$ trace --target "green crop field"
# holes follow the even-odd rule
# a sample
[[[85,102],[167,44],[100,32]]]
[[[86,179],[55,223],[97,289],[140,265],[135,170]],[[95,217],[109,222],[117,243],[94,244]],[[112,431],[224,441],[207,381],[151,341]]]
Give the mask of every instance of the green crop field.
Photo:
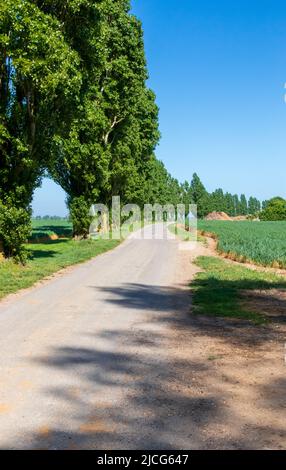
[[[244,221],[240,222],[220,221],[199,221],[198,227],[202,234],[207,233],[212,233],[218,238],[218,248],[219,252],[227,254],[231,258],[244,262],[248,261],[267,266],[286,268],[286,222],[256,222]]]
[[[72,234],[72,224],[66,219],[42,219],[38,220],[33,218],[32,222],[32,226],[33,230],[30,239],[31,241],[35,241],[55,235],[59,237],[65,237],[69,238]]]

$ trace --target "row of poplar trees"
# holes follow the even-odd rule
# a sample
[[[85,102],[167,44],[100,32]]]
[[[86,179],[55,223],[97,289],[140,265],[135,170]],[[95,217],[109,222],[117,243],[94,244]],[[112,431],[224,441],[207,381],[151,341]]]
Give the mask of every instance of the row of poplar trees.
[[[23,259],[22,243],[29,234],[31,213],[30,207],[35,188],[39,186],[44,175],[49,174],[67,193],[67,200],[73,222],[75,236],[86,236],[89,228],[89,209],[91,204],[97,202],[109,204],[113,195],[120,195],[123,202],[141,203],[156,200],[156,192],[160,195],[159,185],[171,180],[162,164],[155,159],[154,150],[159,139],[158,114],[154,93],[146,86],[147,74],[142,27],[137,18],[131,14],[129,0],[6,0],[0,3],[0,239],[6,255]]]
[[[224,212],[230,216],[245,216],[249,215],[254,216],[258,216],[261,210],[261,203],[257,198],[252,196],[247,200],[246,196],[243,194],[239,196],[236,194],[232,194],[228,192],[224,192],[223,189],[219,188],[210,193],[207,190],[198,175],[194,173],[191,183],[186,182],[182,185],[184,192],[184,199],[187,204],[192,203],[197,205],[198,217],[202,218],[212,212]]]

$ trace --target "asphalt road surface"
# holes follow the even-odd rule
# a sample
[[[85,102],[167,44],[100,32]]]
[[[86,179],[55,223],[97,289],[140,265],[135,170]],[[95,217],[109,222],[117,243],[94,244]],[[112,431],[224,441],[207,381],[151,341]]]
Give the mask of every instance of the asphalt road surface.
[[[0,354],[0,448],[17,449],[182,449],[198,444],[188,433],[188,399],[185,392],[184,373],[186,366],[175,356],[181,341],[173,338],[180,322],[187,321],[188,297],[187,291],[175,285],[179,242],[172,239],[158,240],[143,240],[134,238],[126,241],[116,249],[84,264],[70,269],[31,289],[9,297],[0,303],[1,356]]]

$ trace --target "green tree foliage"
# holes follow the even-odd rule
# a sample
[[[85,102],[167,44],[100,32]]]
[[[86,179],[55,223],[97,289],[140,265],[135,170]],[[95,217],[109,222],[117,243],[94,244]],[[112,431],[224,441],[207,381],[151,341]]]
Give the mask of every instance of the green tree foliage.
[[[235,216],[239,216],[240,215],[239,210],[239,197],[236,193],[234,196],[233,194],[233,203],[235,210]]]
[[[238,194],[233,195],[228,192],[225,193],[220,187],[211,193],[208,193],[205,187],[196,173],[194,173],[191,185],[187,182],[181,185],[181,202],[188,204],[193,203],[198,205],[198,214],[199,218],[203,218],[208,214],[212,212],[224,212],[232,217],[251,214],[255,215],[259,213],[261,209],[261,202],[256,198],[250,196],[249,205],[244,194],[239,198]]]
[[[65,138],[57,138],[54,149],[55,159],[51,171],[54,179],[67,191],[69,207],[79,206],[75,199],[87,201],[82,207],[83,212],[89,204],[99,201],[110,205],[112,195],[120,195],[122,202],[142,202],[145,175],[148,171],[148,164],[159,138],[158,123],[158,109],[155,103],[154,93],[146,87],[147,74],[142,29],[139,20],[129,13],[130,5],[128,0],[99,0],[95,2],[83,0],[70,2],[58,1],[56,7],[53,2],[41,2],[41,4],[60,20],[65,5],[63,23],[66,41],[71,44],[81,58],[81,71],[83,78],[78,109],[74,117],[69,135]],[[82,234],[86,234],[87,225],[81,227],[77,220],[74,224]],[[88,216],[81,219],[88,222]],[[72,215],[79,212],[72,210]]]
[[[213,207],[212,198],[211,194],[205,192],[202,196],[198,202],[197,206],[197,212],[198,218],[203,218],[209,214],[211,212],[212,212]]]
[[[243,193],[240,198],[239,207],[239,215],[241,215],[246,216],[248,213],[248,205],[246,197]]]
[[[87,238],[89,233],[89,228],[92,221],[92,218],[90,214],[90,207],[91,207],[89,203],[83,195],[78,197],[74,198],[70,201],[69,205],[70,209],[70,218],[73,222],[73,231],[75,238],[78,237]]]
[[[225,195],[225,199],[226,213],[230,216],[234,217],[236,215],[236,211],[235,202],[233,195],[227,192]]]
[[[224,193],[222,189],[220,188],[216,190],[211,194],[211,202],[209,208],[209,213],[214,211],[221,212],[226,212],[226,203]]]
[[[282,221],[286,220],[286,200],[280,197],[276,197],[266,202],[265,209],[261,212],[260,216],[260,219],[264,221]]]
[[[147,171],[145,175],[144,196],[141,202],[146,203],[153,204],[157,203],[162,205],[171,204],[178,204],[182,202],[182,188],[178,181],[171,176],[166,169],[163,163],[157,159],[153,156],[148,163]]]
[[[130,0],[7,0],[0,8],[0,49],[1,53],[0,76],[0,144],[1,155],[0,178],[0,199],[5,204],[6,199],[17,207],[28,211],[34,190],[46,169],[68,194],[68,201],[76,235],[86,236],[90,220],[88,210],[90,204],[98,201],[110,204],[112,195],[120,195],[123,202],[143,202],[147,188],[146,181],[151,170],[149,164],[153,159],[152,155],[159,139],[158,114],[154,93],[146,87],[147,73],[141,24],[130,12]],[[165,194],[178,191],[178,183],[167,174]]]
[[[200,218],[205,216],[208,212],[209,200],[209,196],[206,190],[197,173],[194,173],[192,179],[189,190],[190,203],[193,204],[197,205],[197,214]]]
[[[248,207],[248,212],[250,215],[254,215],[258,214],[261,210],[261,205],[260,201],[256,198],[255,197],[251,197],[249,198]]]
[[[15,256],[23,261],[22,244],[29,232],[30,205],[35,188],[46,170],[61,185],[68,195],[67,200],[73,222],[75,236],[87,237],[90,221],[89,210],[91,203],[100,202],[110,204],[113,195],[119,195],[123,203],[137,203],[142,207],[144,203],[179,204],[197,204],[199,218],[213,211],[224,211],[231,215],[246,215],[260,210],[260,202],[252,197],[248,204],[245,196],[225,194],[221,188],[209,194],[198,176],[194,174],[191,182],[180,183],[169,174],[163,163],[155,158],[154,151],[159,139],[158,112],[154,94],[146,84],[148,76],[145,57],[142,27],[140,21],[130,13],[130,0],[7,0],[0,4],[0,240],[7,256]]]
[[[185,182],[181,184],[181,202],[187,206],[191,204],[192,202],[191,191],[191,187],[188,181],[185,181]]]
[[[22,211],[26,211],[27,217],[34,190],[39,183],[45,167],[51,156],[51,145],[54,135],[65,135],[67,121],[74,102],[74,96],[80,86],[81,78],[78,72],[79,60],[78,56],[64,40],[59,21],[43,13],[34,2],[23,0],[7,0],[0,4],[0,171],[0,196],[2,215],[2,222],[7,215],[7,226],[9,225],[10,215],[14,211],[15,216],[14,233],[10,240],[15,240],[15,251],[20,252],[17,231],[25,233],[26,221]],[[2,242],[7,246],[7,241],[1,233]],[[8,248],[7,254],[13,253],[13,249]]]
[[[26,258],[26,253],[23,249],[23,244],[27,239],[31,231],[30,212],[22,208],[17,208],[6,200],[4,205],[0,200],[0,239],[3,250],[6,257],[14,257],[15,260],[25,264]]]
[[[205,196],[207,192],[199,177],[195,172],[193,176],[190,187],[190,191],[191,199],[194,204],[199,204],[199,203],[203,196]]]

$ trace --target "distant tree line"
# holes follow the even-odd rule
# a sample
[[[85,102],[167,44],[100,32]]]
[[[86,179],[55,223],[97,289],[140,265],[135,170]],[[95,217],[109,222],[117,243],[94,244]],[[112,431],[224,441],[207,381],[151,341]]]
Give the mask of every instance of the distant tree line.
[[[184,184],[185,198],[191,202],[197,204],[198,208],[198,216],[203,217],[212,212],[223,212],[232,217],[239,216],[255,215],[259,213],[261,209],[261,203],[256,197],[251,196],[248,200],[244,194],[238,195],[223,191],[220,187],[213,192],[209,193],[201,181],[198,175],[195,173],[190,184],[186,182]]]
[[[233,217],[237,216],[258,215],[261,210],[261,202],[256,198],[251,196],[248,200],[244,194],[240,195],[225,192],[220,188],[210,193],[206,189],[198,175],[194,173],[191,182],[186,181],[182,184],[170,176],[162,163],[156,161],[151,173],[148,183],[150,186],[152,196],[151,200],[163,203],[171,202],[176,204],[183,203],[187,205],[192,204],[197,204],[198,216],[200,219],[212,212],[224,212],[228,215]]]
[[[59,220],[67,220],[70,218],[67,216],[50,215],[46,215],[42,216],[38,215],[32,218],[35,220],[40,221],[54,220],[52,221]]]
[[[275,197],[269,200],[266,200],[261,203],[257,198],[252,196],[248,200],[244,194],[240,195],[225,192],[220,188],[211,193],[208,192],[197,174],[195,173],[190,184],[186,182],[181,186],[182,194],[181,200],[187,204],[195,203],[198,207],[198,217],[202,218],[212,212],[224,212],[231,217],[240,216],[249,216],[253,218],[257,217],[262,221],[286,221],[286,200],[281,197]]]
[[[257,198],[252,196],[248,200],[244,194],[240,195],[224,192],[221,188],[217,189],[213,192],[208,192],[198,175],[194,173],[191,182],[186,181],[182,184],[168,173],[162,162],[155,159],[150,161],[149,166],[150,171],[147,178],[144,192],[145,196],[145,201],[153,203],[167,204],[167,203],[188,205],[193,204],[197,204],[198,216],[200,219],[212,212],[224,212],[228,215],[233,217],[238,216],[258,216],[261,210],[261,203]]]

